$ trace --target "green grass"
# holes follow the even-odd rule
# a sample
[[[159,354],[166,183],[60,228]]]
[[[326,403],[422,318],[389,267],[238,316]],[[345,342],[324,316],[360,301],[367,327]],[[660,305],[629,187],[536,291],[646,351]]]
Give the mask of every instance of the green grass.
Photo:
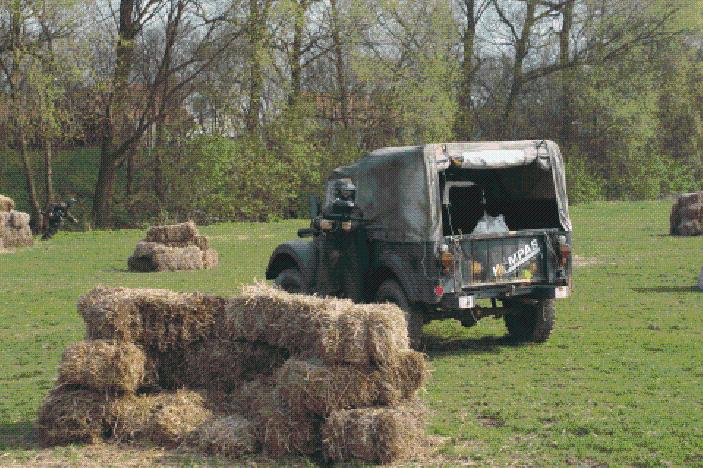
[[[703,294],[693,289],[701,264],[702,238],[675,238],[667,235],[669,202],[589,204],[572,208],[576,254],[591,263],[576,268],[573,298],[559,302],[556,331],[544,345],[513,346],[501,338],[506,333],[502,322],[488,319],[466,330],[453,321],[434,322],[425,327],[428,354],[432,362],[433,374],[424,397],[431,411],[428,432],[437,438],[434,461],[451,465],[461,463],[562,465],[566,464],[703,465]],[[0,257],[0,465],[7,459],[36,462],[37,447],[30,428],[39,403],[52,384],[63,347],[81,338],[85,330],[74,306],[79,296],[98,284],[235,294],[241,284],[262,277],[269,254],[280,241],[294,237],[296,229],[307,223],[293,221],[270,224],[225,224],[203,228],[222,258],[219,269],[190,273],[131,274],[125,271],[126,261],[142,231],[127,231],[60,234],[55,240]],[[58,449],[51,453],[64,463],[81,464],[74,450]],[[170,459],[170,463],[199,464],[198,459]]]

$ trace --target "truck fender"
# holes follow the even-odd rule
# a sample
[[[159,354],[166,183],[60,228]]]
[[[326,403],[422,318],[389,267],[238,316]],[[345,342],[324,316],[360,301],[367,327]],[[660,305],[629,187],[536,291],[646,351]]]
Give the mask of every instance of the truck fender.
[[[370,272],[367,283],[367,290],[369,295],[369,299],[372,299],[377,289],[384,280],[391,278],[397,280],[407,296],[410,303],[421,301],[422,297],[416,283],[411,276],[407,272],[407,267],[403,269],[403,262],[399,255],[392,253],[386,253],[381,256],[378,263]]]
[[[310,240],[299,239],[286,242],[278,246],[271,255],[266,272],[266,279],[271,280],[275,279],[282,271],[288,268],[295,267],[300,271],[304,281],[306,290],[309,290],[313,281],[313,273],[315,262],[315,248],[313,242]]]

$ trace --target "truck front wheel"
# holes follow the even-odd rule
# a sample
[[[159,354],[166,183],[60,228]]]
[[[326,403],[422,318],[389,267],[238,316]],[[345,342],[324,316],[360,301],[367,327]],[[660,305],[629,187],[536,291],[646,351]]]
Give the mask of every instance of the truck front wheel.
[[[396,305],[405,312],[406,319],[408,327],[408,335],[411,348],[417,350],[421,347],[423,319],[422,313],[409,304],[408,300],[401,286],[394,280],[390,279],[383,282],[378,289],[375,296],[375,302],[382,303],[392,303]]]
[[[504,316],[505,323],[508,330],[509,336],[517,341],[526,342],[535,342],[540,343],[544,342],[549,338],[554,324],[555,316],[555,301],[552,299],[543,299],[539,300],[525,300],[505,301],[505,305],[515,309],[515,311]]]
[[[301,272],[296,268],[287,268],[278,275],[275,280],[275,285],[285,291],[292,293],[301,293],[303,290],[303,284]]]

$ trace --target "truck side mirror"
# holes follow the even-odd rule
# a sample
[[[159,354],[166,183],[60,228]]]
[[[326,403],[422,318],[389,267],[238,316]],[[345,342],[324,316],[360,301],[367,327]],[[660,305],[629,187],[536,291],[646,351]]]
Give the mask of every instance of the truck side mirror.
[[[321,214],[321,203],[319,197],[315,195],[309,195],[309,213],[311,219],[316,217]]]

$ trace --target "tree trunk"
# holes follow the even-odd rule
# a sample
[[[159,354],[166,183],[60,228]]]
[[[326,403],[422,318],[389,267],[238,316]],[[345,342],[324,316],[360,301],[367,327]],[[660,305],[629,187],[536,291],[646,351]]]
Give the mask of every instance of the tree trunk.
[[[463,51],[462,76],[458,98],[459,102],[459,110],[455,127],[455,133],[458,139],[468,141],[472,139],[474,133],[472,104],[471,99],[472,87],[474,79],[475,70],[474,61],[475,57],[474,48],[477,21],[475,7],[475,0],[465,0],[467,26],[463,36]]]
[[[25,129],[23,123],[17,121],[17,141],[19,148],[20,155],[23,165],[25,179],[26,189],[32,211],[31,224],[33,232],[38,232],[41,228],[43,224],[43,220],[39,201],[36,194],[36,190],[34,182],[34,174],[30,155],[28,151]]]
[[[165,203],[165,192],[163,174],[163,164],[161,150],[163,146],[163,133],[164,121],[158,121],[155,126],[155,133],[153,153],[154,155],[154,192],[160,206],[163,207]]]
[[[560,145],[567,146],[572,140],[571,132],[573,116],[572,111],[571,88],[571,82],[572,72],[567,68],[570,58],[570,36],[573,24],[574,6],[575,0],[567,0],[563,7],[562,18],[563,23],[560,33],[560,64],[563,68],[561,74],[561,114],[560,137]]]
[[[259,125],[259,116],[261,105],[263,85],[263,76],[261,68],[261,57],[262,49],[261,45],[262,37],[262,26],[260,23],[265,20],[260,9],[259,0],[249,0],[250,8],[248,26],[248,31],[251,54],[250,59],[249,107],[246,122],[247,128],[249,132],[255,132]]]
[[[348,128],[349,124],[349,117],[347,84],[343,53],[343,45],[341,39],[341,32],[339,11],[337,4],[337,0],[330,0],[332,15],[332,36],[335,59],[338,98],[340,103],[341,122],[344,128]]]
[[[127,165],[126,172],[126,187],[125,191],[127,198],[134,194],[134,184],[135,162],[135,155],[136,151],[130,150],[127,156],[126,161]]]
[[[302,90],[302,44],[305,25],[305,15],[307,8],[307,0],[298,0],[295,5],[294,26],[293,42],[289,65],[291,69],[291,91],[288,100],[289,106],[293,106],[297,101],[301,94]]]
[[[111,201],[118,160],[121,155],[117,154],[113,151],[112,139],[114,132],[114,122],[123,120],[129,100],[128,95],[129,76],[133,62],[134,40],[138,32],[138,28],[134,18],[135,10],[135,0],[121,0],[119,11],[119,27],[117,43],[115,49],[115,69],[112,80],[112,88],[104,118],[101,144],[100,167],[94,194],[93,211],[93,216],[96,227],[109,227],[111,222]]]
[[[535,21],[535,14],[538,0],[528,0],[526,13],[521,34],[515,45],[515,56],[511,86],[509,94],[504,108],[502,124],[502,137],[508,139],[514,139],[517,133],[514,119],[515,113],[516,101],[522,89],[523,84],[524,65],[524,61],[528,53],[529,40]]]

